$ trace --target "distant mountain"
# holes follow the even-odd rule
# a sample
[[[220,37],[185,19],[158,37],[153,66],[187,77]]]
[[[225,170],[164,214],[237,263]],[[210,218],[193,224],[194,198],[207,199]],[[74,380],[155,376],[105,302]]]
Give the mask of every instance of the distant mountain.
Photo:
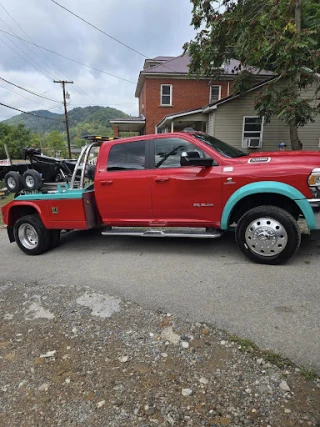
[[[98,133],[105,132],[110,133],[111,129],[109,122],[109,120],[117,118],[125,118],[129,116],[125,113],[116,109],[108,107],[92,106],[83,108],[79,107],[68,111],[68,116],[71,138],[75,139],[80,136],[81,133]],[[64,114],[58,114],[45,110],[37,110],[31,112],[39,116],[57,120],[60,121],[47,120],[32,116],[31,115],[21,114],[2,122],[3,123],[13,125],[23,124],[33,132],[36,133],[46,133],[55,130],[61,132],[65,132]]]

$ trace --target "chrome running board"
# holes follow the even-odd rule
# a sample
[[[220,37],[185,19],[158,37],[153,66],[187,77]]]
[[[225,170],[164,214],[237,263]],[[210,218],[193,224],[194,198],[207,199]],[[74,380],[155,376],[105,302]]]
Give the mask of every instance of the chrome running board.
[[[169,237],[178,238],[182,237],[189,238],[202,238],[213,239],[221,237],[224,233],[217,230],[210,229],[207,233],[204,229],[194,229],[186,228],[185,230],[180,228],[175,230],[175,229],[160,230],[152,229],[146,229],[138,228],[135,230],[132,228],[121,228],[123,229],[115,228],[116,229],[111,228],[102,231],[101,234],[107,236],[105,235],[128,236],[151,237]]]

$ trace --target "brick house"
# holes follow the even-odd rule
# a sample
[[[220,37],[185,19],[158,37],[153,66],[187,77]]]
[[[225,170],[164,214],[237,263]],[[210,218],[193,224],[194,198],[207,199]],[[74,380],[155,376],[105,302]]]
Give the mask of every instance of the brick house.
[[[190,126],[199,131],[207,132],[207,115],[203,114],[202,107],[229,96],[233,81],[239,69],[240,61],[233,60],[228,64],[222,66],[221,79],[213,80],[207,77],[189,76],[190,57],[186,54],[178,57],[159,56],[153,59],[146,59],[138,79],[135,96],[139,101],[139,116],[125,119],[115,119],[110,121],[115,136],[119,136],[119,132],[134,132],[142,134],[149,134],[182,130],[186,127]],[[255,70],[257,81],[265,80],[271,73]],[[181,120],[171,121],[169,126],[163,126],[163,120],[168,116],[176,116],[181,116]],[[192,121],[188,120],[186,113],[191,110],[197,114],[192,116]]]

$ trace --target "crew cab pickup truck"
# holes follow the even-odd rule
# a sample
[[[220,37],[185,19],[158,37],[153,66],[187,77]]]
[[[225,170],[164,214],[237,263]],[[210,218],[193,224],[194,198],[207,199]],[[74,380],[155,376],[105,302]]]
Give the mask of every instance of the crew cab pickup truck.
[[[85,230],[102,225],[102,235],[129,235],[210,238],[219,238],[225,231],[233,230],[240,250],[252,261],[267,264],[280,264],[291,258],[299,248],[302,235],[297,221],[304,218],[312,238],[320,238],[320,152],[268,152],[249,155],[211,136],[197,132],[182,132],[177,133],[150,135],[110,140],[102,137],[87,137],[90,143],[81,150],[70,184],[60,185],[50,191],[22,192],[2,208],[3,221],[6,225],[10,242],[15,241],[22,251],[30,255],[42,254],[58,244],[61,230]],[[90,183],[86,177],[87,163],[93,150],[98,152]],[[81,179],[75,179],[80,170]]]

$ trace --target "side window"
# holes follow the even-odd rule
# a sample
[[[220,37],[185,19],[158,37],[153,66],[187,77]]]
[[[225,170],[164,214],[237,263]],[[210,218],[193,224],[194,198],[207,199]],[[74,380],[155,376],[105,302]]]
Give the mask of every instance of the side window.
[[[197,151],[201,158],[207,158],[206,154],[200,149],[193,144],[183,139],[179,138],[159,138],[154,141],[155,147],[155,168],[176,168],[181,167],[180,160],[182,152]]]
[[[216,85],[212,85],[211,87],[211,91],[210,102],[211,103],[215,102],[221,99],[221,86]]]
[[[109,153],[107,167],[107,171],[114,171],[137,170],[141,170],[145,169],[145,153],[146,141],[134,141],[136,142],[123,143],[117,144],[112,147]]]
[[[168,85],[162,84],[161,86],[160,105],[172,105],[172,85]]]
[[[258,148],[262,147],[262,143],[263,129],[264,119],[260,117],[244,117],[243,122],[242,148]]]

